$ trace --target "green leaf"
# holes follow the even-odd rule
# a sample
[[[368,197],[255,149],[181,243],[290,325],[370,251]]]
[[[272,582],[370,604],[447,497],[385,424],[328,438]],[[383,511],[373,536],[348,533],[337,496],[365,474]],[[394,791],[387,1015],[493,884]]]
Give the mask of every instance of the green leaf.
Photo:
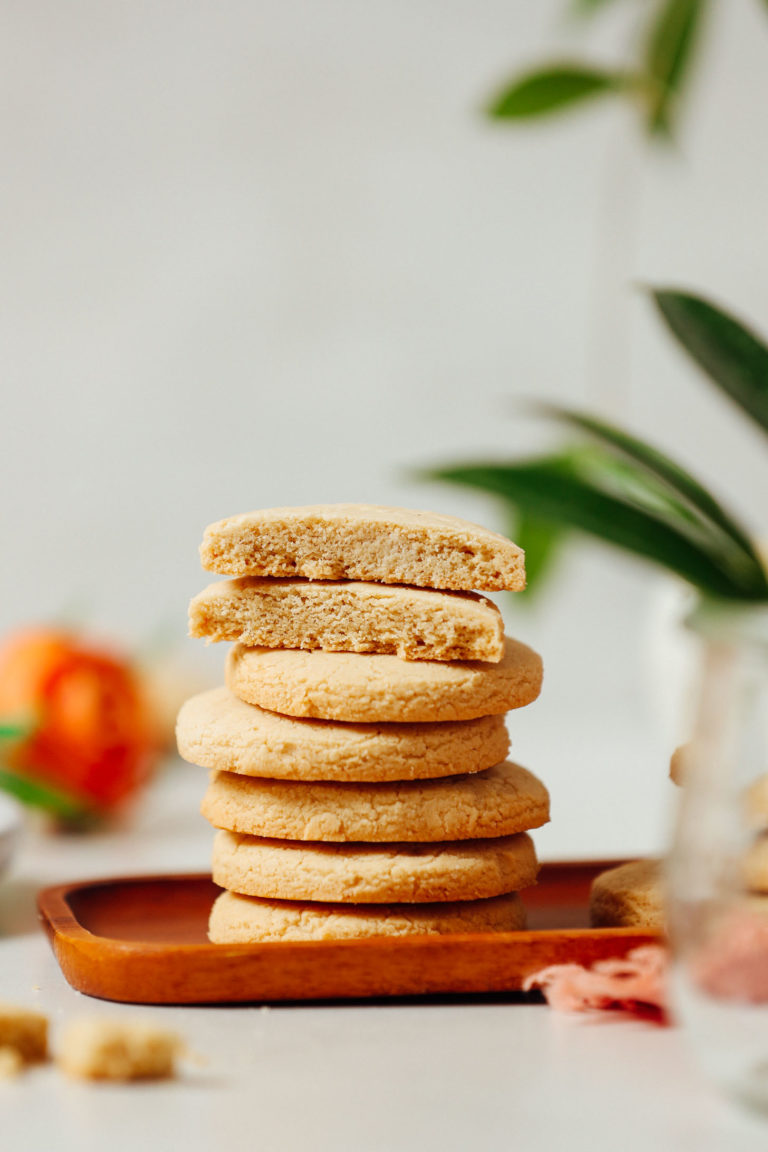
[[[703,298],[675,290],[654,290],[653,295],[657,308],[673,335],[716,385],[727,395],[768,434],[768,346],[754,333],[735,318]]]
[[[608,6],[614,0],[572,0],[572,10],[578,16],[589,16],[603,8]]]
[[[645,55],[645,69],[651,82],[648,112],[648,128],[654,132],[670,132],[675,107],[692,61],[695,43],[706,0],[665,0],[651,27]]]
[[[8,740],[11,741],[17,741],[23,739],[30,734],[31,728],[29,724],[16,723],[12,722],[0,722],[0,741]]]
[[[26,777],[0,769],[0,788],[27,805],[41,809],[68,821],[80,819],[87,810],[86,806],[81,802],[60,791]]]
[[[488,108],[488,114],[495,119],[526,119],[550,114],[599,95],[618,91],[626,87],[630,79],[624,74],[605,71],[574,64],[563,64],[542,69],[515,79],[494,98]]]
[[[571,427],[587,433],[636,464],[649,476],[661,482],[661,495],[667,494],[684,505],[708,531],[722,532],[745,553],[758,569],[762,571],[762,563],[747,533],[699,481],[670,458],[653,447],[623,431],[587,414],[552,404],[540,404],[535,406],[537,410]]]
[[[430,469],[425,477],[480,489],[501,496],[525,514],[568,528],[576,528],[606,542],[653,561],[714,596],[733,599],[768,599],[768,590],[764,574],[744,573],[732,566],[733,556],[725,549],[718,553],[710,552],[686,535],[686,521],[676,526],[630,501],[602,490],[594,480],[579,474],[570,457],[544,457],[516,464],[471,464]]]
[[[537,591],[549,573],[560,550],[564,534],[562,526],[531,516],[524,512],[519,512],[515,519],[515,525],[511,532],[512,539],[525,551],[526,586],[525,594],[529,595]]]

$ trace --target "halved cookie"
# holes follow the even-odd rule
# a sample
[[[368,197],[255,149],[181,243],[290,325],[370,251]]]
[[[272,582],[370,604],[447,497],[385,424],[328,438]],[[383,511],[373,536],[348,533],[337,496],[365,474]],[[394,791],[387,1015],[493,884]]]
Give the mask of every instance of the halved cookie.
[[[503,619],[497,607],[488,599],[471,593],[436,591],[420,588],[355,581],[322,581],[248,577],[212,584],[192,600],[189,609],[190,635],[218,641],[238,641],[247,646],[388,654],[415,660],[464,660],[499,661],[504,653]]]
[[[524,554],[519,547],[501,535],[458,518],[420,511],[366,504],[339,504],[266,509],[226,518],[206,528],[200,552],[203,568],[225,575],[302,576],[312,579],[352,579],[442,589],[473,590],[519,590],[525,587]]]

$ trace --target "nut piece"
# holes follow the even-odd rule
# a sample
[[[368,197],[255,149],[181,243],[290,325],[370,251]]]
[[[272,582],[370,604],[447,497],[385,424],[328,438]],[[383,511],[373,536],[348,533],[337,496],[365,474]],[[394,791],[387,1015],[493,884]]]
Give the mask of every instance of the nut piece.
[[[124,1080],[171,1077],[175,1072],[174,1063],[181,1049],[180,1039],[174,1034],[142,1022],[125,1022],[93,1017],[75,1019],[64,1029],[57,1054],[57,1062],[61,1070],[70,1076],[88,1079]]]
[[[0,1048],[9,1048],[15,1050],[24,1063],[42,1061],[47,1058],[47,1045],[48,1023],[47,1018],[38,1012],[22,1007],[0,1002]]]

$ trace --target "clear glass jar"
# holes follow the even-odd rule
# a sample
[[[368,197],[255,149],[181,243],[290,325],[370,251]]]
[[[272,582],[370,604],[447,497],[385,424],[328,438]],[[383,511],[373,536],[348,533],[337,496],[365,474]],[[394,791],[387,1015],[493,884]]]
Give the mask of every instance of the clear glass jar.
[[[681,759],[681,794],[677,823],[667,869],[667,914],[673,961],[673,992],[675,1016],[688,1033],[697,1060],[728,1094],[768,1111],[768,608],[701,603],[688,620],[702,643],[702,672],[694,731]]]

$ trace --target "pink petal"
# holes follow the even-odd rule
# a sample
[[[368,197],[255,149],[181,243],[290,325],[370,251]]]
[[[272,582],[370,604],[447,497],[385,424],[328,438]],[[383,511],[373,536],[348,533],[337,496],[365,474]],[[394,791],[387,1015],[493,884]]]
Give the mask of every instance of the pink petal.
[[[575,1012],[609,1008],[636,1011],[645,1007],[664,1012],[667,1004],[665,980],[666,976],[667,957],[665,949],[658,945],[648,945],[631,951],[627,957],[597,962],[589,969],[577,964],[553,965],[527,977],[523,985],[524,989],[541,988],[549,1004],[557,1010]]]

